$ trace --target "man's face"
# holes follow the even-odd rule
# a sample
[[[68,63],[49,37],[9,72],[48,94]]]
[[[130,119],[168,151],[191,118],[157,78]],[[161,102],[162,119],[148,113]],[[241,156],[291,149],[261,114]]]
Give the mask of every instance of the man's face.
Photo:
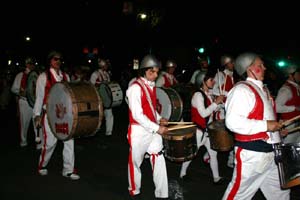
[[[61,56],[57,55],[56,55],[51,59],[50,63],[51,67],[55,69],[59,69],[62,63],[62,59]]]
[[[260,58],[256,58],[254,62],[248,67],[248,69],[250,72],[249,78],[250,77],[255,78],[255,79],[263,81],[264,80],[264,76],[266,68],[265,67],[263,62]]]
[[[159,70],[159,68],[157,67],[152,67],[154,68],[149,68],[145,73],[145,78],[149,81],[155,81],[158,76]]]

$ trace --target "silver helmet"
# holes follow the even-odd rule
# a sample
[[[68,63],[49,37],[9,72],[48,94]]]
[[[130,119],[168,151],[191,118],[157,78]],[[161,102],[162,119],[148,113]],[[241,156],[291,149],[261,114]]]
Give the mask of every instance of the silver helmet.
[[[103,59],[99,58],[98,61],[99,68],[100,66],[101,68],[107,65],[107,61]]]
[[[157,59],[155,56],[148,54],[150,55],[147,55],[143,58],[141,62],[140,67],[139,69],[146,68],[155,67],[159,67],[160,69],[161,64]]]
[[[289,66],[283,68],[282,70],[285,76],[289,76],[289,75],[294,73],[298,70],[298,66],[294,64],[290,64]]]
[[[237,72],[240,76],[244,74],[249,66],[255,61],[255,59],[259,57],[257,54],[251,52],[248,52],[241,54],[236,58],[235,63],[235,68]]]
[[[196,75],[195,80],[195,84],[197,87],[197,88],[201,87],[202,84],[204,80],[206,73],[207,72],[200,72]]]
[[[34,58],[30,57],[27,57],[25,60],[25,64],[35,64]]]
[[[221,55],[221,59],[220,63],[221,61],[221,66],[224,66],[229,63],[234,61],[233,57],[232,57],[228,55],[223,55],[222,57]]]
[[[166,63],[166,67],[168,68],[175,67],[176,69],[177,65],[176,62],[173,60],[168,60]]]

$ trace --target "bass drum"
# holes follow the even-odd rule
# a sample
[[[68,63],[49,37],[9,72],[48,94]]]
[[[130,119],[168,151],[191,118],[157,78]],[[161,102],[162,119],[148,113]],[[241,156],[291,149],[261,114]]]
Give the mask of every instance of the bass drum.
[[[170,131],[166,134],[162,135],[163,139],[164,147],[164,151],[165,157],[171,161],[178,162],[182,162],[186,161],[191,160],[195,157],[197,153],[196,132],[196,127],[188,127],[190,128],[186,128],[175,130]]]
[[[103,103],[103,107],[107,109],[121,105],[123,100],[123,92],[119,84],[115,82],[110,82],[108,83],[101,83],[98,88],[98,91],[102,99]]]
[[[83,82],[73,83],[61,82],[53,85],[50,90],[48,95],[46,108],[49,125],[51,130],[58,139],[63,141],[78,137],[95,135],[100,128],[103,117],[103,111],[102,102],[100,97],[95,87],[91,83]]]
[[[158,87],[157,89],[156,87],[157,106],[157,110],[160,115],[165,118],[169,120],[167,121],[180,121],[182,116],[183,106],[183,104],[181,98],[177,92],[174,89],[170,88],[163,88]]]
[[[29,105],[33,108],[35,103],[36,95],[35,96],[36,90],[36,82],[39,75],[37,71],[31,71],[28,75],[27,79],[26,88],[26,97]]]
[[[297,185],[300,185],[300,143],[286,143],[288,144],[281,143],[283,144],[278,144],[274,145],[275,154],[275,158],[278,168],[281,187],[285,189],[290,188]]]
[[[177,84],[171,87],[177,91],[181,98],[183,103],[183,108],[182,117],[184,121],[190,122],[191,120],[191,100],[193,95],[197,90],[196,86],[192,84],[187,84],[183,83],[181,84]]]

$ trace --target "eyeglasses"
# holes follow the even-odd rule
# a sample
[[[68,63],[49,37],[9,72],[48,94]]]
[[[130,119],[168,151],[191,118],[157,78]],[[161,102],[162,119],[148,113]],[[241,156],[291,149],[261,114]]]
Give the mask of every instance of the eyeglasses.
[[[61,62],[62,58],[58,57],[53,57],[53,60],[56,61],[60,60]]]

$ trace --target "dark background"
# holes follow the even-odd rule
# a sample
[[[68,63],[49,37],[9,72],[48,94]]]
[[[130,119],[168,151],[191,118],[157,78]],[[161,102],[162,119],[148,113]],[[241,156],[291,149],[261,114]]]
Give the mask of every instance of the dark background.
[[[299,32],[297,27],[299,19],[296,5],[286,1],[278,3],[271,2],[267,3],[256,1],[227,2],[209,1],[177,1],[143,0],[128,1],[116,0],[103,0],[99,1],[91,0],[68,2],[55,0],[51,1],[13,1],[3,2],[0,16],[2,29],[0,50],[2,55],[1,62],[5,64],[7,58],[15,58],[20,59],[27,55],[33,55],[43,62],[48,52],[53,49],[61,50],[70,62],[77,63],[82,61],[84,56],[82,52],[85,47],[89,49],[98,48],[99,52],[98,56],[110,57],[115,66],[123,66],[132,61],[133,56],[140,58],[150,52],[156,54],[162,59],[172,57],[176,59],[181,66],[194,62],[197,53],[194,48],[205,47],[207,54],[213,57],[212,61],[218,64],[220,55],[226,52],[235,56],[244,51],[254,51],[265,56],[267,61],[273,62],[281,58],[288,58],[294,62],[299,62],[298,54],[300,47]],[[143,22],[136,16],[142,11],[150,13],[150,19]],[[124,12],[124,2],[132,2],[132,11]],[[31,36],[32,42],[26,42],[24,36]]]

